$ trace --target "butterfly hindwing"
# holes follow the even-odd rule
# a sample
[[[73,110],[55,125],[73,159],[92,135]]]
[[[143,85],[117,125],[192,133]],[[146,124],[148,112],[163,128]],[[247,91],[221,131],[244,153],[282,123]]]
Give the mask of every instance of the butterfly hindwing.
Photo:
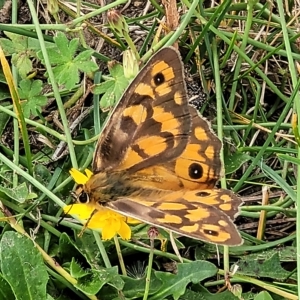
[[[193,195],[185,195],[181,198],[176,198],[177,192],[174,195],[170,194],[164,197],[169,200],[162,199],[158,201],[151,202],[144,200],[132,198],[121,198],[116,201],[108,203],[106,207],[125,215],[155,226],[168,229],[181,235],[214,243],[226,245],[238,245],[243,242],[232,220],[234,214],[228,214],[228,210],[229,206],[226,207],[226,203],[218,203],[218,205],[210,205],[216,202],[213,198],[208,203],[204,203],[203,199],[199,201],[196,196],[192,201],[190,197]],[[221,194],[223,190],[208,190],[207,193],[211,192],[211,196],[216,196],[217,191]],[[234,215],[236,215],[241,201],[236,201],[233,211],[235,211]],[[201,193],[201,191],[195,191],[195,193]],[[219,195],[220,199],[223,196]]]
[[[162,197],[160,200],[161,203],[166,203],[170,202],[173,203],[178,202],[178,199],[180,199],[186,203],[193,203],[195,206],[203,204],[212,207],[214,207],[220,211],[224,212],[231,220],[235,219],[239,212],[239,209],[242,204],[242,200],[232,192],[228,190],[222,189],[207,189],[203,190],[195,190],[181,191],[173,192]],[[154,206],[158,206],[155,203]]]

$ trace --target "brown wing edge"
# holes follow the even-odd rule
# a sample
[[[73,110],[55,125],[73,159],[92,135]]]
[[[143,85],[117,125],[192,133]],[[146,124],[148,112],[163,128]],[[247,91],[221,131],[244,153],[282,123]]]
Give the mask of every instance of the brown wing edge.
[[[153,226],[163,228],[185,236],[210,243],[221,245],[231,246],[235,246],[242,245],[243,241],[236,227],[232,221],[227,215],[222,212],[216,210],[216,216],[222,215],[223,220],[225,219],[229,226],[228,232],[227,233],[231,236],[226,241],[222,242],[213,242],[212,239],[217,232],[213,233],[215,234],[210,237],[206,237],[205,235],[198,235],[193,233],[189,233],[181,231],[177,228],[166,223],[161,223],[158,219],[151,216],[151,215],[155,214],[159,216],[166,213],[151,207],[146,206],[131,199],[123,198],[112,202],[107,203],[106,207],[116,212],[124,215],[141,221]]]

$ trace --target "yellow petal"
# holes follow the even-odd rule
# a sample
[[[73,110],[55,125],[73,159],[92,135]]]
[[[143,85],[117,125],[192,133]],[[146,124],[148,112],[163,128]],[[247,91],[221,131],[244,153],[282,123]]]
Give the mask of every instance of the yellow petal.
[[[63,209],[66,214],[74,214],[78,216],[81,220],[85,220],[89,218],[91,218],[90,217],[95,209],[96,208],[92,205],[84,204],[72,204],[64,207]]]
[[[100,206],[89,203],[87,204],[75,204],[69,205],[64,207],[64,212],[70,214],[74,214],[78,216],[82,221],[87,221],[86,226],[91,229],[102,229],[102,239],[107,240],[112,239],[116,234],[120,235],[122,239],[127,240],[131,238],[131,231],[130,227],[126,224],[127,218],[120,214]],[[134,222],[139,222],[139,221],[129,218]]]
[[[121,223],[118,219],[114,219],[112,218],[107,220],[106,219],[106,224],[102,229],[102,239],[104,240],[108,240],[114,237],[120,229],[121,225]]]
[[[85,184],[89,179],[89,177],[85,175],[78,170],[74,168],[73,168],[69,171],[72,177],[77,184]]]
[[[102,235],[101,235],[103,240],[108,240],[112,239],[115,235],[116,233],[114,231],[106,230],[102,230]]]
[[[110,210],[104,207],[103,206],[101,211],[102,211],[101,215],[99,215],[99,218],[101,218],[101,220],[108,219],[115,219],[119,220],[124,221],[126,220],[126,216],[125,218],[124,216],[120,214]]]
[[[86,176],[87,176],[89,180],[91,178],[93,174],[89,169],[85,169]]]
[[[105,211],[99,210],[101,211],[98,211],[93,215],[89,221],[88,227],[92,229],[100,229],[106,226],[107,218],[108,220],[107,213]]]
[[[129,240],[131,237],[131,230],[129,226],[124,222],[121,222],[121,225],[119,231],[118,229],[118,233],[123,240]]]
[[[138,224],[142,223],[142,222],[133,218],[129,217],[126,218],[126,223],[133,224]]]

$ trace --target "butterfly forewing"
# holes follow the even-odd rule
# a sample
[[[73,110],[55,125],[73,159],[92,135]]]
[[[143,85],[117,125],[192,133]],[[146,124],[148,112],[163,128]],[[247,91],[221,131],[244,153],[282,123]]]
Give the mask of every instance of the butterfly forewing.
[[[164,179],[151,182],[151,185],[161,189],[165,189],[176,190],[184,188],[187,189],[204,189],[213,188],[218,180],[220,179],[222,166],[220,158],[220,152],[222,145],[221,141],[218,138],[212,131],[208,122],[199,115],[195,108],[189,107],[192,123],[191,131],[189,140],[185,149],[182,153],[170,162],[165,162],[162,164],[150,166],[136,174],[142,178],[150,178],[154,176]]]
[[[151,58],[147,64],[133,81],[125,92],[113,113],[99,140],[97,145],[93,163],[93,169],[94,173],[115,168],[113,169],[136,171],[158,163],[162,160],[167,161],[175,158],[183,152],[188,142],[191,122],[185,90],[185,84],[183,78],[182,64],[178,53],[174,49],[168,48],[164,48]]]
[[[220,158],[220,152],[222,145],[221,141],[218,138],[212,131],[208,122],[199,115],[195,108],[190,107],[190,114],[192,118],[192,127],[190,135],[190,140],[183,153],[171,163],[169,165],[174,166],[174,173],[177,174],[181,181],[184,188],[189,189],[206,189],[213,188],[218,180],[220,179],[222,165]]]

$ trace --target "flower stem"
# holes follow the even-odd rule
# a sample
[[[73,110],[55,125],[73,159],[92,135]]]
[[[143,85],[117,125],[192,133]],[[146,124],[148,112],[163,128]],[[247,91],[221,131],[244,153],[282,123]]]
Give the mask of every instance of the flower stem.
[[[152,238],[150,238],[150,249],[148,265],[146,279],[145,290],[143,298],[143,300],[147,300],[148,298],[150,286],[151,276],[152,268],[154,253],[154,239]]]
[[[106,251],[102,241],[98,232],[94,231],[93,230],[93,234],[96,242],[99,249],[106,268],[110,268],[111,266],[111,264]]]
[[[123,275],[126,276],[127,276],[127,274],[124,262],[122,255],[120,246],[119,241],[116,235],[114,237],[115,246],[117,251],[117,253],[119,260],[120,265],[122,272]]]

